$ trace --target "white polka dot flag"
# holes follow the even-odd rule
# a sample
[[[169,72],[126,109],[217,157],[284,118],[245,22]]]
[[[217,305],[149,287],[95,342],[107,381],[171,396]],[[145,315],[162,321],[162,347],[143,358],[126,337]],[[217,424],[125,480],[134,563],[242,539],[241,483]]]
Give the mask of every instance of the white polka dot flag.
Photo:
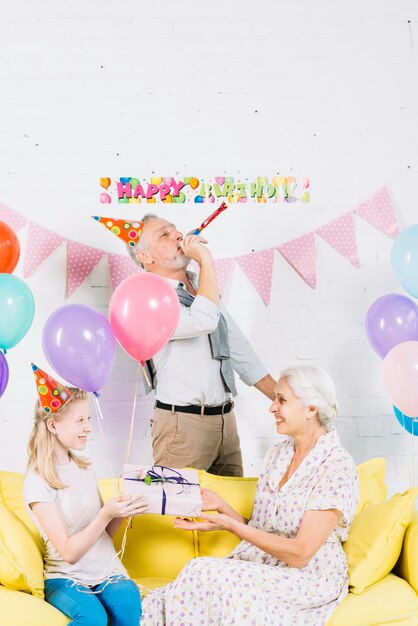
[[[316,247],[315,234],[312,232],[287,242],[281,245],[277,248],[282,255],[299,274],[311,288],[316,288]]]
[[[25,278],[31,275],[41,264],[45,260],[63,243],[67,240],[63,237],[29,221],[29,228],[26,249],[23,274]]]
[[[400,232],[390,193],[387,187],[384,187],[354,209],[354,212],[391,238],[396,238]]]
[[[107,253],[113,291],[125,278],[142,271],[129,256]]]
[[[219,290],[221,294],[224,294],[225,290],[227,286],[233,260],[233,259],[229,258],[224,259],[218,259],[214,260],[215,267],[217,278]]]
[[[83,283],[105,254],[105,251],[94,248],[72,241],[68,241],[67,250],[67,285],[66,296],[69,297]]]
[[[271,288],[274,256],[274,249],[267,249],[259,252],[254,252],[247,255],[241,256],[235,259],[257,291],[260,295],[264,303],[268,305],[270,301]]]
[[[330,245],[352,263],[353,267],[360,268],[357,248],[353,212],[349,212],[334,220],[328,224],[318,229],[316,233]]]
[[[4,205],[0,205],[0,219],[8,224],[13,230],[17,231],[24,227],[27,224],[28,220],[17,212],[9,208]]]

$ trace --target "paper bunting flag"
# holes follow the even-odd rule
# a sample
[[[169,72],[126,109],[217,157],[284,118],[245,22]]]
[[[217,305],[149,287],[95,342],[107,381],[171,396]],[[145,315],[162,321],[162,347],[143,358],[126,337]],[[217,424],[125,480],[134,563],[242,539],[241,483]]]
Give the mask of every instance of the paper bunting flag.
[[[225,291],[226,287],[227,286],[233,260],[233,259],[229,258],[224,259],[218,259],[214,260],[214,262],[218,284],[219,290],[222,295]]]
[[[393,239],[399,235],[400,231],[390,194],[388,189],[384,187],[354,209],[354,212],[378,229]]]
[[[17,212],[3,205],[0,205],[0,220],[6,222],[10,227],[16,231],[18,231],[22,228],[27,224],[28,220]]]
[[[300,275],[311,288],[316,288],[316,243],[314,233],[309,233],[305,235],[287,242],[277,248],[282,255]]]
[[[23,274],[26,279],[29,276],[38,268],[40,264],[48,258],[66,239],[57,234],[29,221],[29,226]]]
[[[113,291],[125,278],[142,271],[140,267],[136,265],[134,261],[128,256],[112,254],[108,253],[107,255]]]
[[[67,297],[71,296],[74,291],[80,286],[89,275],[105,254],[104,251],[77,243],[73,241],[68,241],[67,250]]]
[[[353,213],[350,212],[334,220],[328,224],[318,229],[316,233],[343,256],[350,261],[354,267],[359,268],[360,266],[358,255],[355,232]]]
[[[57,412],[65,403],[70,398],[71,394],[68,388],[58,382],[54,378],[32,363],[32,370],[34,374],[37,390],[40,402],[45,412],[50,413]]]
[[[252,253],[237,258],[236,260],[248,278],[260,295],[264,303],[268,305],[270,300],[274,254],[274,249],[267,249],[260,252]]]

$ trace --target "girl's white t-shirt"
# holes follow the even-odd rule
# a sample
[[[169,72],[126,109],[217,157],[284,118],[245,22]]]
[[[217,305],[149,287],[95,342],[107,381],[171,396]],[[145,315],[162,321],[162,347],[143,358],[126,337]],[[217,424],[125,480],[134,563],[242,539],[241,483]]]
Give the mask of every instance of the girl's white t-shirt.
[[[34,471],[28,471],[24,480],[24,498],[26,506],[40,533],[44,544],[44,574],[46,579],[53,578],[70,578],[86,585],[94,585],[104,581],[109,576],[121,575],[129,577],[116,552],[110,537],[105,530],[90,549],[73,565],[63,560],[43,531],[29,504],[37,502],[55,503],[61,511],[67,526],[69,534],[73,535],[82,530],[96,517],[100,510],[101,506],[97,484],[94,474],[90,469],[82,469],[72,460],[68,464],[57,466],[60,480],[69,487],[61,489],[54,489]]]

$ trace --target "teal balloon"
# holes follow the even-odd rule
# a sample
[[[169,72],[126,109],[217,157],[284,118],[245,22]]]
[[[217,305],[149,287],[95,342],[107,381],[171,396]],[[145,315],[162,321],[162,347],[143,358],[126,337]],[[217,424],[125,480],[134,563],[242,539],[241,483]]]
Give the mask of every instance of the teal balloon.
[[[29,329],[33,321],[35,306],[32,292],[26,283],[21,279],[11,274],[3,273],[0,276],[0,349],[7,350],[15,346],[25,335]]]
[[[418,421],[404,414],[394,405],[393,406],[394,412],[396,417],[398,421],[405,430],[414,436],[418,436]]]
[[[418,298],[418,223],[403,230],[395,240],[393,244],[391,255],[391,264],[396,277],[403,288],[413,297]]]

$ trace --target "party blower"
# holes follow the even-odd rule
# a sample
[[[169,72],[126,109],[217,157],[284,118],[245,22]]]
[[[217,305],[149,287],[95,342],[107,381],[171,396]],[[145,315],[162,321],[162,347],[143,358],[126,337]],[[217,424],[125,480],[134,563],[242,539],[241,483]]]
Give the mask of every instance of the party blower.
[[[196,235],[200,234],[202,230],[208,226],[221,212],[228,208],[227,204],[224,201],[217,210],[212,214],[197,228],[189,233],[188,234],[192,235]]]

